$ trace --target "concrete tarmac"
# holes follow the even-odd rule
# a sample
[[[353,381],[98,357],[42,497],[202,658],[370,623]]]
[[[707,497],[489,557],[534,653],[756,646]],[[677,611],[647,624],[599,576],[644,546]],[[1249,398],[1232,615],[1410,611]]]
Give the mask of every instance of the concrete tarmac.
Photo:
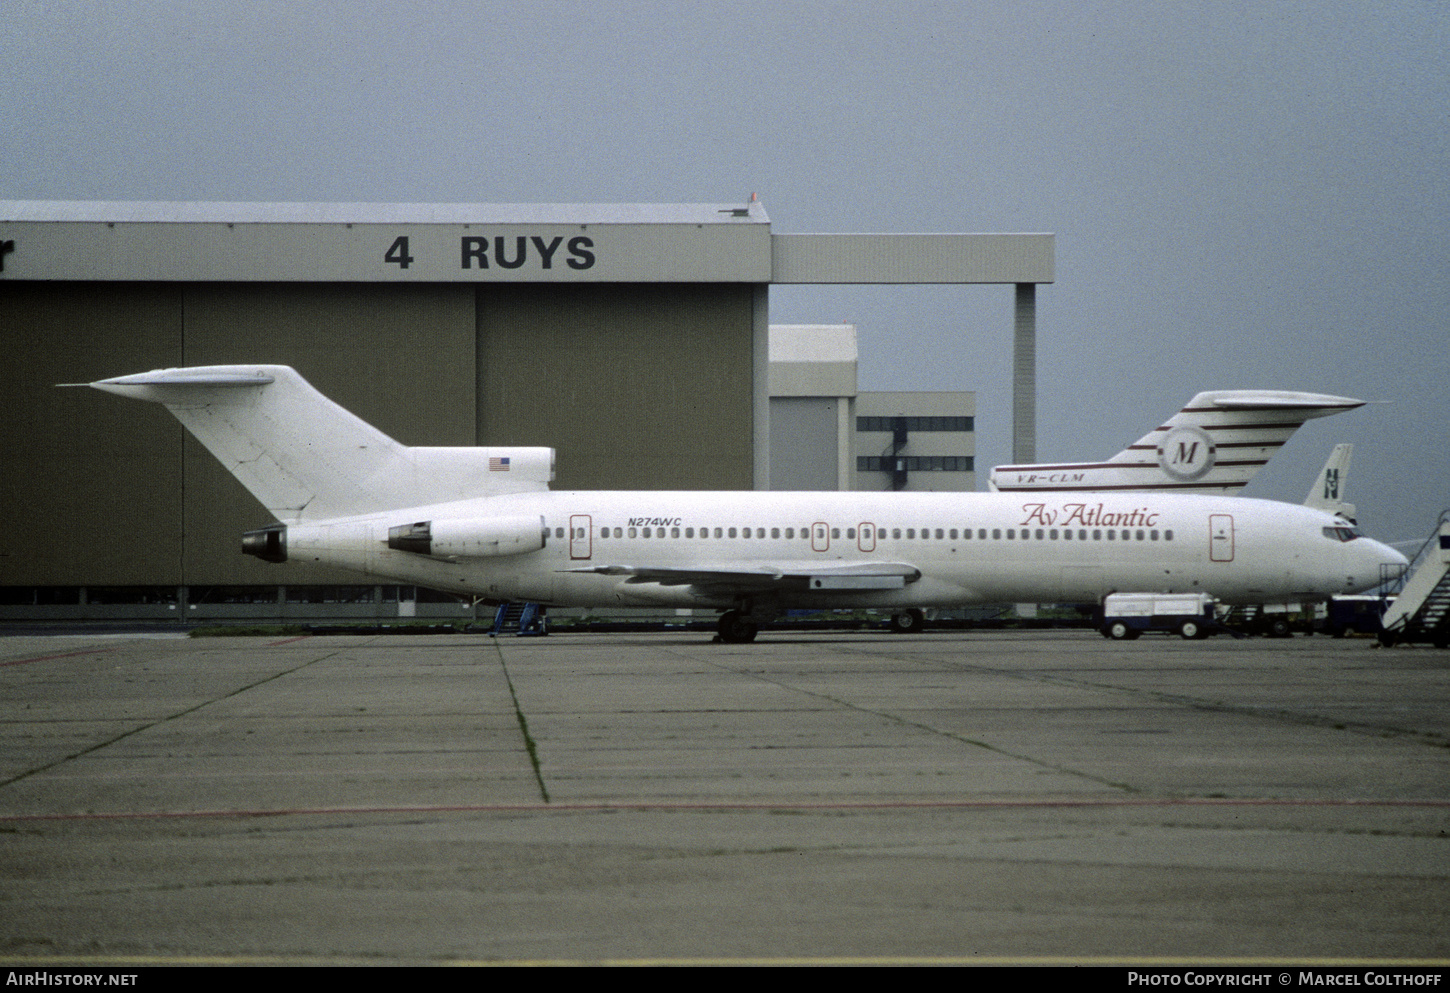
[[[0,960],[10,965],[131,963],[774,962],[1244,962],[1261,959],[1450,962],[1450,652],[1331,639],[1110,642],[1086,632],[763,634],[755,645],[721,645],[700,634],[262,638],[0,637]]]

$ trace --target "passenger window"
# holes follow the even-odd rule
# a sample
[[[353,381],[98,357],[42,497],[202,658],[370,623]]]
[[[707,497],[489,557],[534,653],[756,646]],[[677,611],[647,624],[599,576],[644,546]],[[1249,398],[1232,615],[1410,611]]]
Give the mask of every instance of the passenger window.
[[[635,527],[630,527],[628,530],[628,538],[635,538],[637,535],[637,531]]]
[[[992,529],[992,538],[995,540],[1000,540],[1002,536],[1002,532],[1001,529]]]
[[[949,538],[952,540],[956,540],[958,537],[958,530],[954,528],[949,530]]]
[[[673,527],[671,530],[671,538],[680,538],[680,529],[677,527]]]
[[[781,528],[771,528],[771,539],[779,539],[781,536]]]
[[[901,539],[901,529],[897,528],[892,530],[892,539]]]
[[[944,539],[944,533],[943,529],[938,528],[935,532],[935,537],[939,540]]]
[[[728,529],[728,538],[735,538],[737,535],[737,529],[733,527]]]

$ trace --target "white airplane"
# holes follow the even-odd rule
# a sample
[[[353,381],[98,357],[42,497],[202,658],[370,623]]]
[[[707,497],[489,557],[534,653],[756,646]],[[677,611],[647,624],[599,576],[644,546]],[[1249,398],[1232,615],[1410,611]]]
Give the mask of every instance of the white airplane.
[[[1099,493],[629,492],[551,492],[552,448],[444,448],[403,446],[321,395],[289,366],[235,365],[158,370],[84,385],[162,404],[250,490],[279,522],[243,536],[243,551],[268,561],[316,563],[494,601],[520,600],[552,605],[722,609],[718,632],[727,643],[753,640],[760,624],[788,608],[874,608],[892,611],[896,631],[920,627],[923,608],[1024,601],[1097,601],[1110,591],[1208,592],[1227,602],[1315,601],[1376,586],[1383,565],[1404,565],[1405,557],[1325,510],[1261,500],[1158,492]]]

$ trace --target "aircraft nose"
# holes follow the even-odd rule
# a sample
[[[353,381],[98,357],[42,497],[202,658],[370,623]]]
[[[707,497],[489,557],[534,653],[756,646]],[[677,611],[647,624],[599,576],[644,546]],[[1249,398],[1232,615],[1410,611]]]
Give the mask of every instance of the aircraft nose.
[[[1375,582],[1381,582],[1399,575],[1409,564],[1407,557],[1391,546],[1372,540],[1367,540],[1367,551],[1372,562],[1374,570],[1379,574]]]

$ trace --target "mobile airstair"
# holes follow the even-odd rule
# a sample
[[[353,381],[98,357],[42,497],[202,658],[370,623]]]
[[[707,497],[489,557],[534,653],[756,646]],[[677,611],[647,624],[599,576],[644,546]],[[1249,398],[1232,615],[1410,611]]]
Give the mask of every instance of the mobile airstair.
[[[494,625],[490,633],[494,636],[509,634],[520,636],[538,636],[547,635],[547,617],[545,611],[539,604],[531,602],[512,602],[501,604],[497,609]]]
[[[1381,643],[1388,646],[1401,642],[1429,642],[1438,648],[1450,648],[1450,510],[1441,513],[1436,530],[1425,543],[1402,575],[1403,586],[1384,614],[1382,620]]]

